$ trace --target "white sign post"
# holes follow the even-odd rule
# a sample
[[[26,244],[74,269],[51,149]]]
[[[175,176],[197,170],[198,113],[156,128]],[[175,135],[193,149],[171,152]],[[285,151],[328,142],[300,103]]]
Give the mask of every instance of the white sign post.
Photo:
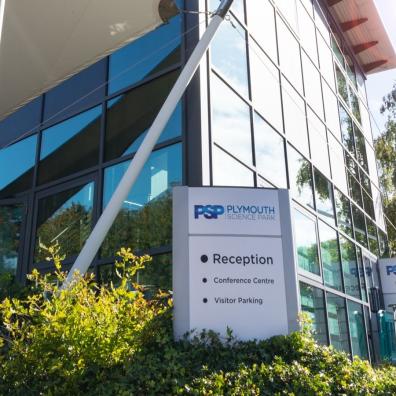
[[[201,188],[175,187],[173,194],[173,283],[175,312],[174,321],[174,334],[177,339],[190,331],[213,330],[225,336],[229,327],[239,339],[262,339],[279,334],[285,334],[297,329],[297,314],[299,309],[290,210],[290,199],[287,190],[252,189],[240,188]]]

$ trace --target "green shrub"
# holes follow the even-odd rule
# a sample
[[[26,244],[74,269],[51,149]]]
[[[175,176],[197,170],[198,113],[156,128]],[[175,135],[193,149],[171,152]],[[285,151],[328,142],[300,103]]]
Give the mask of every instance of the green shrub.
[[[149,301],[144,298],[144,290],[132,282],[137,271],[143,270],[150,260],[149,256],[135,257],[130,250],[121,249],[116,267],[120,279],[119,283],[99,286],[91,276],[86,277],[76,276],[69,290],[60,290],[59,286],[66,276],[61,269],[60,249],[56,246],[48,249],[57,268],[53,275],[41,275],[35,270],[31,276],[32,292],[25,298],[7,298],[0,304],[0,314],[3,323],[0,332],[0,395],[178,395],[391,395],[396,394],[396,369],[392,367],[372,368],[367,362],[357,359],[351,361],[346,354],[316,344],[308,326],[304,322],[301,331],[285,336],[278,336],[259,342],[244,342],[234,339],[231,330],[224,340],[211,331],[189,336],[177,343],[172,340],[172,302],[167,294],[159,293]]]

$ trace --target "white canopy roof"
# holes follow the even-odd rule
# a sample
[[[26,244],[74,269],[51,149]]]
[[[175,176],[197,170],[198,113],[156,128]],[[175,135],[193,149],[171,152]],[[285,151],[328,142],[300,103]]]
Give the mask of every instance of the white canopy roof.
[[[34,98],[129,42],[152,30],[178,12],[172,0],[0,0],[0,120]]]

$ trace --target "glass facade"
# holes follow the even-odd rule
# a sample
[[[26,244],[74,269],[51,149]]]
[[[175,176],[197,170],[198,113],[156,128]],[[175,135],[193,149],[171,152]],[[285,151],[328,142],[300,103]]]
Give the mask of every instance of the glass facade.
[[[232,6],[230,19],[222,25],[206,56],[206,67],[202,67],[169,121],[139,179],[131,192],[92,266],[101,281],[114,277],[112,265],[116,251],[123,245],[154,256],[153,264],[138,276],[139,283],[171,289],[171,187],[177,184],[197,185],[289,188],[292,198],[297,265],[299,269],[301,309],[308,312],[313,319],[318,340],[354,355],[368,357],[366,311],[370,312],[369,283],[365,276],[364,262],[389,255],[365,91],[363,74],[335,29],[327,12],[314,0],[238,0]],[[8,171],[0,173],[0,216],[11,224],[0,222],[0,270],[23,276],[35,266],[45,269],[49,266],[39,246],[59,241],[68,257],[66,264],[70,265],[111,196],[168,94],[198,37],[196,29],[202,16],[182,14],[63,83],[26,106],[0,123],[0,168]],[[193,11],[212,11],[219,3],[213,0]],[[193,7],[192,2],[178,1],[183,8]]]

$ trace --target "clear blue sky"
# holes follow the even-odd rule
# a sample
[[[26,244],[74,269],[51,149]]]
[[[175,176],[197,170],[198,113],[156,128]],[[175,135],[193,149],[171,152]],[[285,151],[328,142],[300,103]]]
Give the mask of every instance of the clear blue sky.
[[[380,130],[384,130],[384,125],[386,118],[380,114],[379,109],[381,105],[383,96],[391,91],[393,85],[396,81],[396,69],[387,71],[369,76],[366,82],[369,105],[372,113]],[[394,47],[396,50],[396,0],[374,0],[377,6]],[[373,136],[376,137],[379,133],[378,129],[374,122],[372,122]]]

